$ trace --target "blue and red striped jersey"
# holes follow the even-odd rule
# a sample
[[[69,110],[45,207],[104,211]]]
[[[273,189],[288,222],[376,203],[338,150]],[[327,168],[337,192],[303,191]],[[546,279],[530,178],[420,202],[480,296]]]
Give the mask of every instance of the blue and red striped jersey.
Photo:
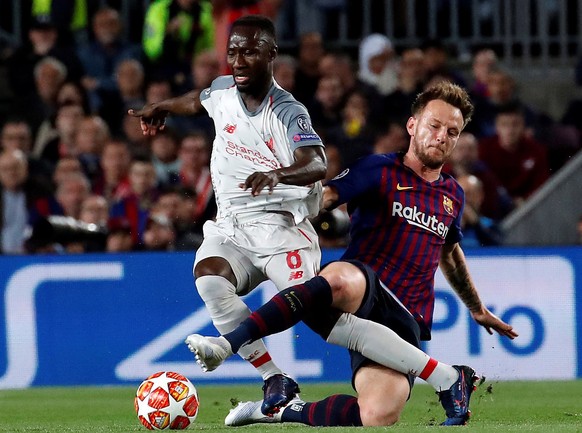
[[[464,192],[451,175],[443,173],[436,182],[427,182],[402,163],[403,154],[370,155],[361,159],[327,184],[336,189],[339,195],[339,204],[347,203],[351,221],[350,242],[342,258],[359,260],[372,268],[380,279],[419,321],[424,339],[430,339],[434,305],[434,278],[443,244],[452,244],[462,240],[461,219],[464,203]]]

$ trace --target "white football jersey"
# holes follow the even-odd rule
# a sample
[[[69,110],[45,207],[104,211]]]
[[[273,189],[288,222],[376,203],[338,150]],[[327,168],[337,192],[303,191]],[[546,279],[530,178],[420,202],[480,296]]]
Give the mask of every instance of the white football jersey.
[[[252,218],[270,211],[289,212],[293,215],[296,223],[317,214],[320,208],[322,187],[320,182],[310,186],[298,186],[279,183],[271,195],[266,188],[257,196],[253,198],[249,190],[243,190],[239,185],[245,181],[250,174],[259,171],[266,171],[289,166],[294,162],[293,151],[302,146],[323,146],[321,139],[314,131],[306,108],[274,81],[264,101],[256,111],[251,112],[247,110],[236,87],[232,76],[221,76],[214,80],[210,87],[200,94],[201,103],[213,119],[216,131],[211,158],[211,175],[218,207],[217,218]]]

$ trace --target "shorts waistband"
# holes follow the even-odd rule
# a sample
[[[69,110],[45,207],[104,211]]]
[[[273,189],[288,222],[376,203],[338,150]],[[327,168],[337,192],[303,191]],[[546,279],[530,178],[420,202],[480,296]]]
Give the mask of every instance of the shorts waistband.
[[[275,221],[281,221],[281,223],[287,222],[291,221],[294,226],[294,221],[292,216],[287,214],[276,212],[265,212],[257,213],[251,212],[253,213],[242,213],[234,215],[230,215],[224,218],[226,221],[231,221],[234,226],[239,226],[248,224],[269,218],[270,222]]]

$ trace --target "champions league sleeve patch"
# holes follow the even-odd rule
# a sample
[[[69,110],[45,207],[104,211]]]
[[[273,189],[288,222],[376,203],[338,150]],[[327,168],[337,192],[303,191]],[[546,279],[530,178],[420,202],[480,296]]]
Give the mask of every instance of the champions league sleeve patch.
[[[307,141],[320,140],[320,138],[317,134],[313,133],[308,133],[310,134],[296,134],[292,137],[294,142]]]
[[[309,122],[307,117],[303,115],[302,115],[297,118],[297,124],[300,129],[305,132],[310,132],[311,130],[311,126]]]

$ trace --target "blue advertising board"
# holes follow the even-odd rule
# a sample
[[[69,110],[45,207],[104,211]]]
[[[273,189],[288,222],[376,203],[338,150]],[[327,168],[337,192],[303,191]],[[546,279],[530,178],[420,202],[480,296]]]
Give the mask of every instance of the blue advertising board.
[[[166,370],[178,371],[199,383],[223,383],[257,381],[257,374],[246,362],[235,356],[228,360],[226,366],[210,373],[202,373],[182,340],[190,333],[217,334],[195,289],[192,273],[193,253],[136,253],[132,254],[106,254],[0,257],[0,289],[2,293],[0,309],[0,389],[24,388],[33,386],[135,384],[155,371]],[[466,310],[439,273],[436,278],[436,303],[433,339],[424,346],[430,354],[446,362],[468,363],[498,380],[551,378],[562,379],[582,377],[581,355],[582,343],[582,249],[572,248],[538,249],[504,249],[468,250],[469,265],[483,299],[490,308],[518,329],[520,337],[513,341],[490,335],[473,323]],[[301,323],[292,329],[265,340],[275,361],[290,374],[303,381],[348,381],[350,377],[349,363],[345,349],[327,344]],[[276,292],[272,284],[266,282],[244,298],[250,308],[256,309]],[[323,262],[338,258],[341,251],[324,251]]]

